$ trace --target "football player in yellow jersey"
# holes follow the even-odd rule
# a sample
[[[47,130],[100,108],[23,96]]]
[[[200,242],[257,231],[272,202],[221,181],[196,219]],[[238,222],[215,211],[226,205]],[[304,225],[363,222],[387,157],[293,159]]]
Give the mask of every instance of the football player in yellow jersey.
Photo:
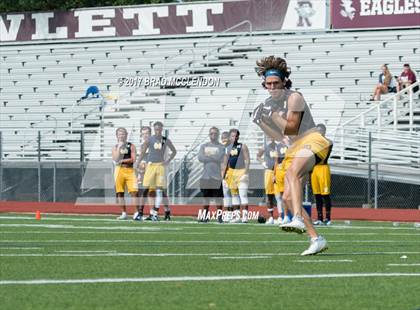
[[[249,183],[249,175],[248,177],[250,162],[249,151],[247,145],[239,142],[240,133],[238,129],[232,129],[229,131],[230,135],[230,145],[227,146],[222,168],[222,176],[225,180],[229,188],[232,195],[232,203],[234,210],[233,217],[230,222],[235,223],[248,223],[248,194],[247,194]],[[240,210],[242,206],[242,219]]]
[[[257,156],[257,160],[262,164],[265,169],[264,174],[264,180],[265,198],[268,213],[270,217],[266,222],[266,224],[275,224],[274,216],[275,182],[275,178],[274,174],[275,164],[278,156],[276,148],[276,142],[272,137],[269,142],[262,148],[258,150]]]
[[[122,213],[118,219],[123,220],[127,219],[127,212],[124,197],[125,189],[126,187],[131,196],[133,206],[137,206],[137,193],[138,189],[135,171],[133,167],[136,157],[136,149],[134,145],[127,141],[127,129],[121,127],[116,130],[117,144],[112,149],[112,158],[115,164],[114,176],[117,202],[121,207]]]
[[[290,90],[291,84],[289,77],[290,73],[285,60],[279,57],[270,56],[257,61],[258,75],[263,78],[263,87],[268,90],[270,97],[254,111],[254,121],[265,133],[279,141],[286,135],[291,139],[291,145],[285,154],[285,158],[282,164],[286,172],[285,185],[283,199],[290,206],[294,216],[290,223],[281,225],[282,230],[302,233],[307,231],[311,239],[309,248],[300,255],[314,255],[324,251],[328,248],[326,239],[318,234],[312,223],[311,219],[302,206],[303,197],[303,183],[316,164],[322,162],[328,155],[331,143],[323,136],[315,125],[311,112],[302,95],[298,92]]]
[[[330,150],[328,156],[320,163],[315,166],[312,171],[311,176],[311,181],[312,191],[315,197],[317,210],[317,221],[314,222],[314,225],[324,225],[323,216],[323,202],[325,202],[325,207],[326,211],[325,222],[326,225],[331,225],[331,200],[330,196],[331,188],[331,175],[330,168],[328,164],[328,159],[332,149],[333,144],[331,140]],[[326,128],[324,124],[318,124],[317,127],[320,131],[323,136],[325,136]]]

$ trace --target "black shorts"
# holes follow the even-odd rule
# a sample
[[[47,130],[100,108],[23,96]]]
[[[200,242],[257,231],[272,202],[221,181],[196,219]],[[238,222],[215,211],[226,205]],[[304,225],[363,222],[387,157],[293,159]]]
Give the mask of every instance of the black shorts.
[[[223,198],[223,195],[222,180],[210,179],[200,179],[200,187],[203,197],[210,198]]]

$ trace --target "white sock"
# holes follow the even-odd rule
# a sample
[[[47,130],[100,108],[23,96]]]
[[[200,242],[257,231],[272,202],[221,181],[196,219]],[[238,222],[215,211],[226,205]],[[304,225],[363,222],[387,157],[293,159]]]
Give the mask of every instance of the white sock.
[[[242,212],[242,216],[244,217],[242,217],[244,221],[247,221],[248,219],[248,210],[243,210]]]
[[[281,217],[281,215],[283,212],[282,204],[282,200],[280,194],[276,194],[275,199],[276,197],[276,201],[278,213],[279,217]]]
[[[157,189],[156,191],[155,204],[155,208],[158,209],[159,209],[160,206],[162,202],[163,198],[163,191],[161,189]]]

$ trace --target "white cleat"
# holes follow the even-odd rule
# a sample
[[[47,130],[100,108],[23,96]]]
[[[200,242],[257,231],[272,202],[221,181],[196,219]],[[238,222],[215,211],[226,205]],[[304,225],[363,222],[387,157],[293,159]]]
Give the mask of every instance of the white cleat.
[[[139,214],[139,213],[137,210],[133,215],[132,219],[135,220],[136,220]]]
[[[127,214],[121,214],[118,218],[117,216],[117,220],[127,220],[128,218]]]
[[[324,237],[320,236],[316,237],[318,238],[311,239],[311,241],[310,245],[308,249],[301,253],[301,256],[315,255],[322,252],[326,251],[328,249],[328,245],[326,240]]]
[[[327,221],[324,223],[326,226],[331,226],[332,224],[331,220]]]
[[[307,231],[303,221],[303,218],[302,218],[298,216],[294,216],[291,222],[289,223],[280,225],[280,228],[285,231],[288,232],[295,232],[301,234]]]
[[[274,218],[272,217],[270,217],[266,222],[265,224],[270,225],[274,225],[275,223]]]
[[[239,217],[235,217],[228,222],[230,223],[241,223],[242,222],[240,218]]]
[[[284,225],[290,223],[291,221],[289,217],[290,216],[285,216],[283,219],[279,218],[280,224],[280,225]]]
[[[318,226],[324,225],[323,221],[319,220],[316,221],[315,222],[314,220],[313,225]]]

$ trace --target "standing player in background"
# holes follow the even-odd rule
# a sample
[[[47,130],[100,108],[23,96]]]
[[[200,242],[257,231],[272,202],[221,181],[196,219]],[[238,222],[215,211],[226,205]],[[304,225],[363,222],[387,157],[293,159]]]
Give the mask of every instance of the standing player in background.
[[[134,145],[127,141],[127,136],[128,134],[126,128],[121,127],[116,130],[117,144],[112,149],[112,158],[115,164],[114,176],[116,193],[117,203],[121,206],[122,214],[117,219],[124,220],[128,219],[124,195],[126,185],[131,197],[133,206],[137,206],[137,191],[138,191],[135,171],[133,167],[136,157],[136,149]]]
[[[275,224],[273,211],[274,207],[275,193],[274,187],[275,181],[274,173],[275,165],[278,155],[275,139],[271,138],[264,148],[259,149],[257,156],[257,160],[262,164],[265,169],[264,176],[264,187],[265,191],[266,199],[267,210],[270,217],[266,222],[266,224]]]
[[[278,157],[276,158],[276,162],[274,171],[275,177],[275,184],[274,188],[277,205],[278,213],[278,224],[286,224],[290,222],[289,213],[289,208],[285,200],[283,204],[283,196],[285,179],[286,171],[283,165],[283,161],[285,157],[286,152],[290,144],[288,137],[284,137],[282,142],[277,143],[276,148]]]
[[[233,210],[232,203],[232,196],[229,188],[227,184],[225,179],[223,178],[222,182],[223,190],[223,197],[224,197],[223,202],[224,208],[229,212],[226,214],[232,214]],[[228,131],[224,131],[221,136],[221,142],[225,149],[225,153],[226,153],[226,149],[230,143],[229,133]],[[229,217],[227,217],[223,220],[229,221],[232,219]],[[223,169],[222,172],[224,171]]]
[[[271,97],[275,96],[285,103],[286,111],[274,109],[272,105],[266,102],[260,105],[254,113],[254,120],[264,132],[279,141],[288,136],[291,140],[291,145],[287,151],[282,165],[286,171],[285,186],[283,200],[287,201],[293,212],[294,216],[290,223],[281,225],[282,230],[302,233],[307,231],[311,238],[310,247],[300,255],[313,255],[328,249],[326,239],[319,235],[315,229],[310,218],[302,206],[303,197],[303,184],[313,167],[327,158],[331,143],[323,136],[315,125],[309,108],[301,94],[290,90],[291,84],[289,77],[290,73],[285,60],[278,57],[270,56],[257,61],[258,75],[263,78],[263,85],[269,92]]]
[[[331,177],[330,168],[328,164],[328,159],[331,153],[333,145],[332,141],[328,140],[330,141],[330,148],[327,157],[320,163],[314,166],[311,175],[311,184],[313,193],[315,197],[317,210],[317,221],[314,222],[314,225],[320,225],[324,224],[323,219],[323,202],[325,202],[326,215],[325,220],[325,225],[331,225],[331,200],[330,196],[331,188]],[[321,134],[325,137],[326,132],[326,128],[324,124],[318,124],[317,127],[320,131]]]
[[[250,159],[248,147],[246,145],[239,142],[240,133],[238,129],[232,129],[229,131],[231,144],[226,148],[226,153],[224,158],[223,167],[224,178],[230,190],[232,197],[232,203],[234,210],[233,218],[230,222],[234,223],[248,223],[248,196],[247,194],[249,182],[249,175],[248,177],[250,163]],[[243,211],[241,220],[241,206]]]
[[[176,155],[176,150],[170,139],[167,138],[162,135],[163,125],[160,121],[153,123],[154,135],[142,144],[139,161],[142,161],[146,154],[147,149],[149,151],[148,160],[144,177],[143,184],[146,188],[143,194],[143,198],[150,197],[149,193],[151,189],[155,189],[155,200],[154,207],[150,209],[150,219],[154,221],[158,221],[158,211],[164,195],[166,195],[166,177],[165,168]],[[169,217],[170,212],[169,210],[169,206],[165,206],[165,217]],[[165,160],[165,152],[169,147],[170,153],[169,158]]]
[[[203,217],[199,222],[208,222],[207,216],[209,211],[209,207],[211,199],[215,200],[217,210],[222,210],[222,200],[223,196],[221,167],[225,153],[225,148],[219,141],[219,137],[220,133],[218,128],[212,126],[209,131],[209,135],[210,141],[200,146],[198,159],[203,165],[203,174],[200,180],[200,187],[203,197],[204,203],[203,208],[204,210]],[[217,220],[219,223],[223,223],[222,216],[223,215],[219,214]]]
[[[143,185],[143,181],[147,165],[148,157],[148,148],[145,155],[143,159],[138,161],[137,171],[138,193],[138,203],[137,212],[133,215],[133,219],[136,220],[141,221],[143,218],[144,206],[145,202],[144,193],[146,189]],[[140,131],[142,144],[150,138],[151,134],[151,128],[148,126],[143,126]],[[140,148],[141,151],[141,145]]]

